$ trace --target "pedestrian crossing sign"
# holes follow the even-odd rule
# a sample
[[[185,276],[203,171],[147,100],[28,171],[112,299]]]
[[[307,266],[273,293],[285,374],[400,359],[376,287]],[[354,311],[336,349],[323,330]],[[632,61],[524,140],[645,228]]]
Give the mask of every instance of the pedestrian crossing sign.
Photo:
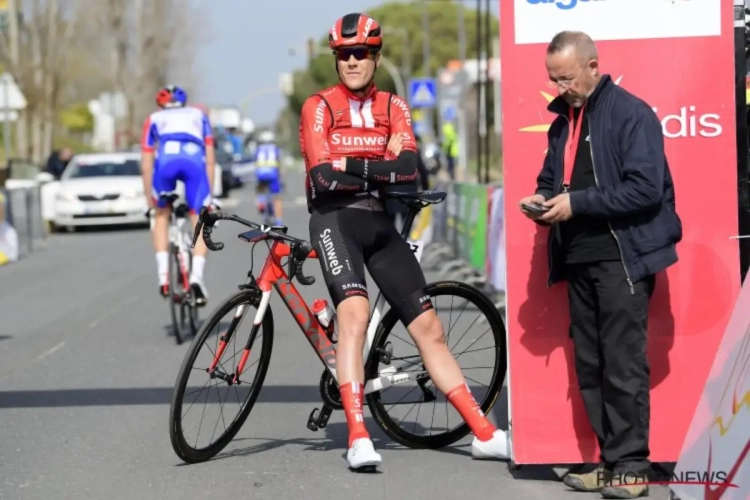
[[[409,85],[409,103],[412,108],[430,108],[435,106],[437,101],[437,94],[436,90],[437,86],[435,80],[431,78],[419,78],[410,80]]]

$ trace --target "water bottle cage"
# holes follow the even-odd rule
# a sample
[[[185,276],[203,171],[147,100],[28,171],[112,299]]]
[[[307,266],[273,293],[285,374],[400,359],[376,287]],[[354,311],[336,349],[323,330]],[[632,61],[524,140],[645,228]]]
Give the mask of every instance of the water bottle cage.
[[[335,333],[334,322],[335,321],[331,321],[327,328],[324,329],[327,337],[332,344],[337,344],[338,339]]]

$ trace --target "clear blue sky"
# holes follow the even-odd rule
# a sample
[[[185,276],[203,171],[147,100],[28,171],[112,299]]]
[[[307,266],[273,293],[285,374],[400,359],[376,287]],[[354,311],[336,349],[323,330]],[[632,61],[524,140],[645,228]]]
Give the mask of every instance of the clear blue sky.
[[[201,71],[200,91],[194,100],[214,104],[221,103],[239,105],[250,93],[258,96],[249,103],[250,116],[257,124],[271,123],[285,104],[285,99],[279,90],[274,89],[263,93],[258,92],[269,87],[277,87],[279,75],[305,66],[306,57],[303,46],[308,37],[318,39],[325,34],[337,18],[351,12],[364,11],[385,2],[374,0],[267,0],[262,1],[242,0],[213,0],[210,11],[210,41],[203,46],[198,57],[198,64]],[[499,1],[491,0],[491,10],[497,15]],[[289,56],[289,48],[299,46],[297,56]],[[467,7],[473,8],[476,1],[466,1]]]

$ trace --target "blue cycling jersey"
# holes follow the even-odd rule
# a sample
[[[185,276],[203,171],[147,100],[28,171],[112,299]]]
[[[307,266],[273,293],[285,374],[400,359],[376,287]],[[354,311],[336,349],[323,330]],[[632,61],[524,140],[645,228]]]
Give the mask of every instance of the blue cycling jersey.
[[[210,186],[205,161],[205,147],[213,144],[213,137],[209,121],[206,115],[197,108],[186,107],[161,110],[151,114],[144,123],[141,145],[144,152],[154,152],[154,148],[158,147],[152,184],[152,194],[160,207],[166,206],[164,202],[159,200],[160,193],[174,191],[178,180],[185,184],[185,198],[188,206],[193,213],[210,202]]]
[[[262,144],[258,146],[255,155],[255,162],[257,167],[280,167],[281,153],[280,148],[274,144]]]
[[[281,156],[280,148],[274,144],[261,144],[256,151],[254,161],[257,181],[268,184],[272,194],[278,194],[280,191],[280,177],[279,172]]]

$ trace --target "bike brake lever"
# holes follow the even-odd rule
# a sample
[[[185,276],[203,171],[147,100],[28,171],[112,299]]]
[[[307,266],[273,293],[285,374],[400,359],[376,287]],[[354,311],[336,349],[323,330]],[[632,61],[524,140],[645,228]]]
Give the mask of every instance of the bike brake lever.
[[[288,261],[287,284],[290,284],[295,275],[296,265],[296,254],[297,244],[290,244],[290,251]]]
[[[295,263],[294,276],[300,284],[307,286],[315,283],[315,278],[312,276],[305,276],[303,272],[303,267],[308,255],[312,251],[312,247],[309,242],[304,242],[296,249],[299,253]]]

